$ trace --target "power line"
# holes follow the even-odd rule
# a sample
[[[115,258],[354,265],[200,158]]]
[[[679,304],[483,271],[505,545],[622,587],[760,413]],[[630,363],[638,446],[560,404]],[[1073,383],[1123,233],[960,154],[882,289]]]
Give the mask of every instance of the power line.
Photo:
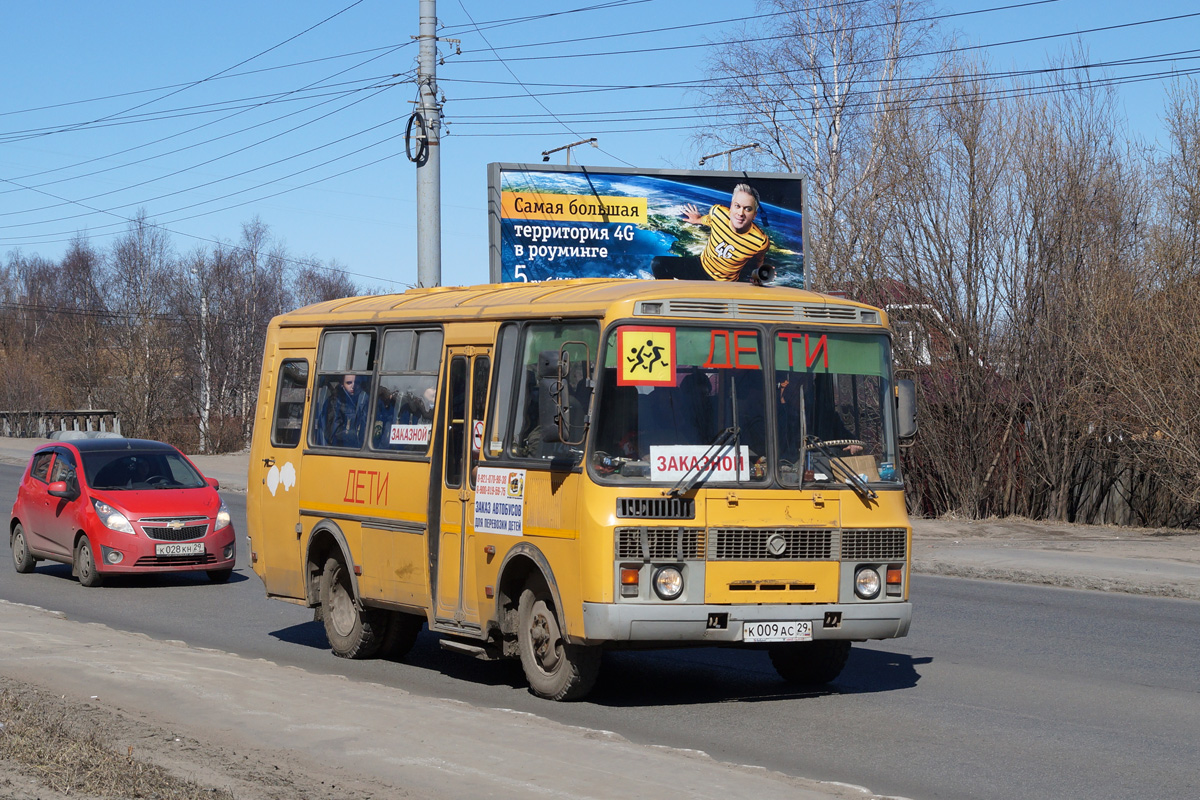
[[[522,87],[531,98],[548,113],[553,117],[553,112],[535,95],[523,86]],[[628,166],[634,166],[629,162],[624,160],[612,153],[597,145],[598,149],[613,158]],[[498,56],[499,60],[514,79],[520,82],[512,68],[506,63],[504,59]],[[582,135],[571,129],[572,128],[558,119],[559,124],[578,138],[583,138]],[[459,5],[470,20],[474,21],[461,0],[459,0]],[[486,44],[490,45],[486,37],[479,31],[477,25],[477,31]]]
[[[363,0],[355,0],[355,2],[321,21],[273,46],[203,79],[192,82],[158,97],[141,103],[123,111],[94,120],[85,124],[89,126],[113,117],[123,115],[175,95],[216,78],[285,45],[346,12],[363,2]]]
[[[61,201],[57,203],[36,208],[0,213],[0,217],[29,213],[85,203],[100,198],[124,192],[203,167],[274,140],[321,120],[342,112],[353,106],[371,99],[386,91],[392,86],[386,86],[367,96],[301,124],[213,158],[132,184],[78,199]],[[187,188],[178,190],[114,208],[122,208],[146,203],[213,185],[282,163],[337,144],[395,121],[391,119],[342,138],[260,166]],[[41,221],[9,225],[0,225],[0,230],[63,221],[91,215],[87,214]]]

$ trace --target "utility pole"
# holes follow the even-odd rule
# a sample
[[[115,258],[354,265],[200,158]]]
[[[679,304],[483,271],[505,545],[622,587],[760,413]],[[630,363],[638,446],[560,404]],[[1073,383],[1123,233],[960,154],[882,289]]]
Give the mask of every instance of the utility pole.
[[[424,142],[420,149],[424,157],[416,159],[417,229],[417,256],[418,268],[417,283],[419,287],[441,286],[440,150],[440,110],[436,95],[437,27],[436,0],[420,0],[419,13],[418,112],[421,116]]]

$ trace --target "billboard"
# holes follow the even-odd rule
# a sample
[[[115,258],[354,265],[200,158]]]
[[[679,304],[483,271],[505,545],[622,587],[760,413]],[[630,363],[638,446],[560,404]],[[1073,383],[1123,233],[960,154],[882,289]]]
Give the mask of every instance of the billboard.
[[[776,285],[804,288],[805,182],[795,174],[602,168],[540,164],[492,164],[488,165],[490,274],[491,282],[537,281],[591,277],[732,280],[767,280]]]

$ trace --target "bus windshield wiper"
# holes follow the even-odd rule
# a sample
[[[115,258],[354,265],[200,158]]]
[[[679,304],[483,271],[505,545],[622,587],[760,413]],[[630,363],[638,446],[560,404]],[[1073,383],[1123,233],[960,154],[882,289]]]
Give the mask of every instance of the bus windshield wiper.
[[[814,436],[808,436],[806,442],[807,448],[815,448],[829,458],[832,465],[836,465],[844,475],[844,480],[858,495],[868,500],[877,500],[877,493],[871,489],[861,477],[850,466],[842,457],[831,450],[824,441]]]
[[[716,465],[713,456],[717,453],[733,438],[737,437],[740,430],[737,425],[732,425],[719,432],[702,455],[696,459],[675,485],[665,493],[670,496],[682,496],[697,486],[701,481],[705,473],[710,474],[714,471]]]

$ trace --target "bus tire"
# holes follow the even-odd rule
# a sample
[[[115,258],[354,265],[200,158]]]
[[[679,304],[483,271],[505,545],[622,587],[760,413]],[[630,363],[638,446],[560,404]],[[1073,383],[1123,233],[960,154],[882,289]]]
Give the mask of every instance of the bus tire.
[[[771,647],[768,652],[773,665],[781,677],[788,682],[803,685],[819,685],[829,683],[838,677],[844,667],[849,655],[851,644],[848,640],[817,640],[811,642],[795,643]]]
[[[550,700],[567,701],[580,699],[590,692],[598,676],[601,654],[598,648],[567,643],[564,639],[551,594],[542,581],[535,581],[528,584],[521,593],[518,604],[518,647],[521,663],[532,693]]]
[[[413,647],[425,621],[422,617],[400,612],[388,612],[388,618],[380,649],[380,656],[396,660],[404,658]]]
[[[361,608],[355,601],[348,571],[338,557],[329,557],[326,562],[320,578],[320,597],[325,631],[333,653],[339,657],[353,659],[368,659],[379,650],[387,621],[386,613],[375,609]]]

